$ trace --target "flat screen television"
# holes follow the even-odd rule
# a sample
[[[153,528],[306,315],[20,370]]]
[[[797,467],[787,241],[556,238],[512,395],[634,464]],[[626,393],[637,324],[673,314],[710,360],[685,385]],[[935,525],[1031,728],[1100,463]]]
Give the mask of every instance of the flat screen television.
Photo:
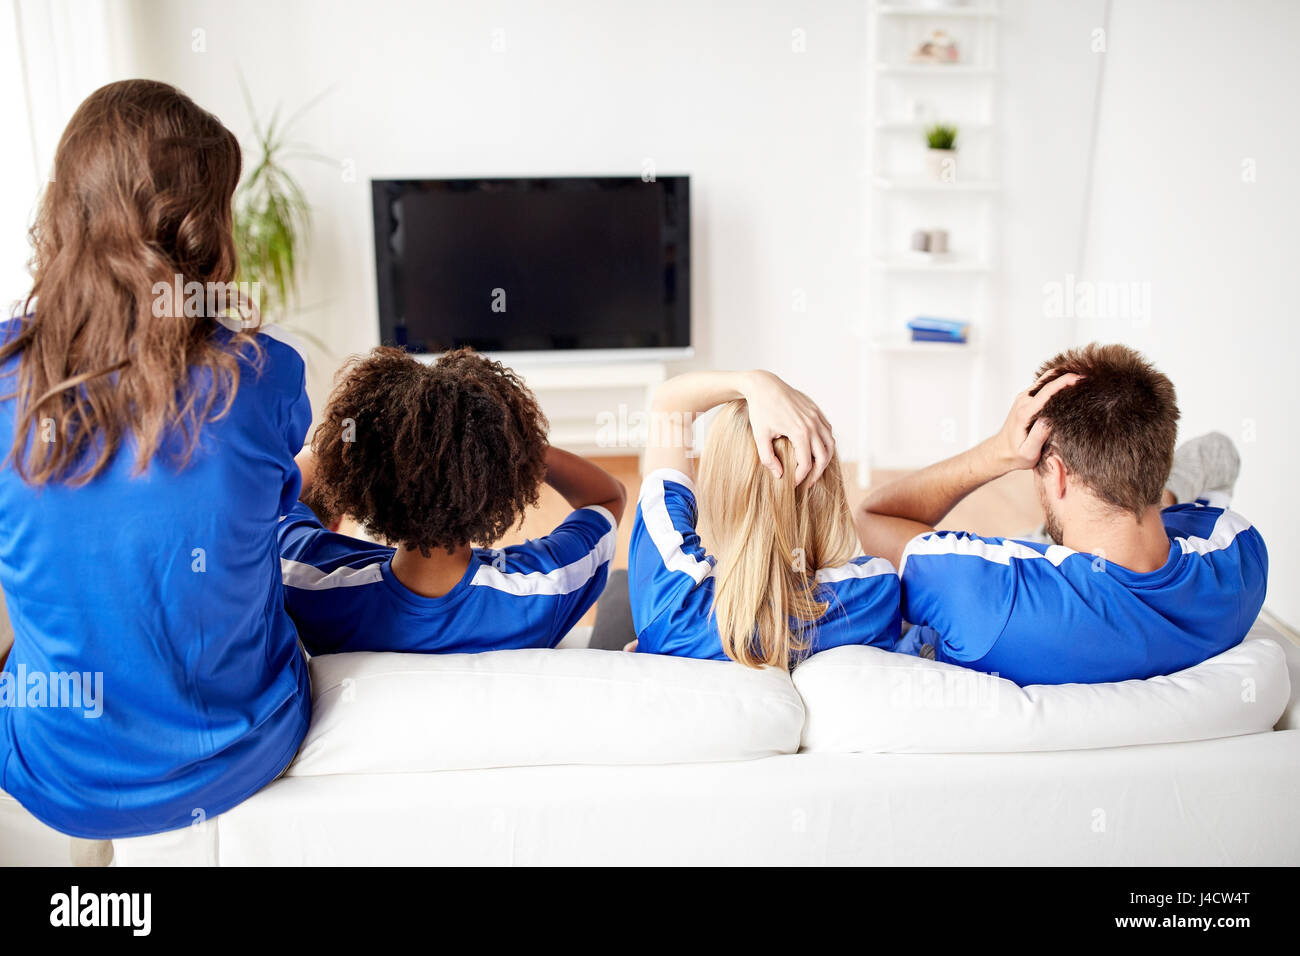
[[[645,181],[640,177],[577,177],[392,180],[372,181],[380,341],[419,353],[435,353],[466,345],[486,352],[561,352],[576,356],[598,350],[684,351],[690,348],[690,245],[689,176],[668,176]]]

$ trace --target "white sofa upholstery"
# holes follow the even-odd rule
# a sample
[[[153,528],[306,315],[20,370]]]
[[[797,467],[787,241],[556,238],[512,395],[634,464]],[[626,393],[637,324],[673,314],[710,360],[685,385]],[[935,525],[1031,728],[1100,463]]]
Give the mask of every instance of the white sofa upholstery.
[[[1258,636],[1196,666],[1171,675],[1113,683],[1022,686],[994,675],[865,646],[842,646],[817,655],[795,670],[792,680],[806,707],[801,750],[812,753],[993,753],[1094,749],[1215,739],[1270,731],[1285,712],[1292,694],[1285,652],[1276,641]]]
[[[1259,623],[1247,648],[1220,674],[1216,692],[1241,698],[1243,667],[1263,666],[1272,677],[1255,685],[1252,708],[1227,707],[1228,723],[1194,724],[1175,678],[1161,679],[1147,705],[1159,740],[1182,721],[1210,739],[1111,747],[1071,737],[1082,749],[1042,751],[1043,726],[1031,735],[1038,752],[968,753],[830,752],[865,748],[853,733],[807,736],[817,719],[861,720],[842,696],[822,715],[826,685],[809,690],[807,677],[751,673],[732,665],[586,651],[512,652],[508,669],[493,660],[362,655],[313,661],[316,710],[312,729],[292,773],[205,826],[116,844],[118,865],[147,864],[820,864],[1300,864],[1300,743],[1295,696],[1300,689],[1300,647]],[[0,863],[18,814],[0,798]],[[1071,691],[1042,687],[1024,698],[1050,701]],[[801,730],[817,752],[795,752]],[[1151,727],[1136,726],[1132,740],[1151,740]],[[1292,677],[1289,690],[1277,655],[1285,655]],[[1051,712],[1075,721],[1088,711]],[[1141,706],[1124,719],[1141,720]]]
[[[970,755],[795,754],[749,761],[655,766],[556,766],[407,774],[284,778],[213,822],[188,845],[119,852],[119,863],[205,862],[235,865],[456,864],[460,865],[905,864],[1293,865],[1300,861],[1300,730],[1223,740],[1078,752]]]
[[[549,765],[646,765],[748,760],[798,751],[804,719],[803,703],[787,673],[771,669],[752,670],[724,662],[675,659],[581,648],[568,650],[521,650],[449,655],[366,653],[321,656],[312,660],[313,723],[288,774],[302,777],[349,773],[403,773]]]

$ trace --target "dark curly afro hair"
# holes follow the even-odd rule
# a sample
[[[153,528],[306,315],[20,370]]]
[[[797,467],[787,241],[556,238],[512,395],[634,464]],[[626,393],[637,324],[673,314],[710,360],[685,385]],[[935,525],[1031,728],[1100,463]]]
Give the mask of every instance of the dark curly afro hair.
[[[466,348],[448,352],[434,364],[421,363],[400,349],[381,347],[346,364],[311,443],[316,460],[316,479],[307,503],[327,522],[348,513],[391,544],[431,553],[432,549],[491,544],[522,519],[526,509],[536,504],[546,471],[548,425],[533,396],[513,371]]]

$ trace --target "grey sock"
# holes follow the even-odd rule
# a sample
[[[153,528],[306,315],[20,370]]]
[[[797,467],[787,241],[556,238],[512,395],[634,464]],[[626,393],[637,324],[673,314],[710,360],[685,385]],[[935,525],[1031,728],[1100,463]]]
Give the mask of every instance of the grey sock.
[[[1230,499],[1240,470],[1240,457],[1231,439],[1219,432],[1211,432],[1183,442],[1175,451],[1173,467],[1166,486],[1180,504],[1194,501],[1209,496],[1216,505],[1225,506]]]

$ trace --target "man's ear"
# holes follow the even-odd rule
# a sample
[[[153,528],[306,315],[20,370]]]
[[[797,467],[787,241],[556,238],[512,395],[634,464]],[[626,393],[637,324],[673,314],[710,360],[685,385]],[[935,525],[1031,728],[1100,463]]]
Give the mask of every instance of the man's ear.
[[[1050,499],[1057,500],[1064,498],[1068,485],[1068,472],[1060,456],[1054,453],[1048,453],[1040,464],[1042,471],[1043,486]]]

